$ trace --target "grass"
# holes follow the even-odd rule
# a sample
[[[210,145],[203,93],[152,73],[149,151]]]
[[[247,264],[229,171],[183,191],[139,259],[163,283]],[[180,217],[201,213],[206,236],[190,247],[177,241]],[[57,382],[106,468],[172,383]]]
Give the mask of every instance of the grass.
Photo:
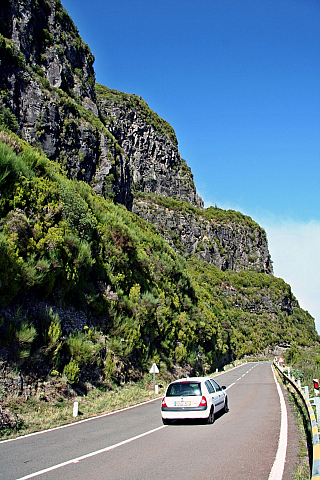
[[[120,387],[115,387],[113,391],[103,392],[97,389],[91,391],[85,396],[78,396],[68,400],[64,397],[59,397],[55,403],[50,403],[41,398],[33,397],[26,400],[22,397],[18,397],[7,399],[6,404],[11,413],[15,414],[23,422],[20,430],[0,430],[0,439],[3,440],[53,428],[71,423],[75,423],[81,420],[101,415],[124,408],[159,397],[165,390],[165,386],[159,386],[159,391],[156,395],[152,382],[143,380],[139,383],[132,384]],[[76,418],[73,417],[73,405],[75,401],[79,403],[79,412]]]

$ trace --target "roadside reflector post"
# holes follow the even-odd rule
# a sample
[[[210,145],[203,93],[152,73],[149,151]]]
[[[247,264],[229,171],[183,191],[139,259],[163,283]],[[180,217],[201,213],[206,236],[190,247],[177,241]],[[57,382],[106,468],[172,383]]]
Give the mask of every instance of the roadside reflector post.
[[[155,393],[158,394],[159,393],[158,386],[159,385],[155,384]]]
[[[301,388],[301,381],[299,378],[297,382],[299,388]]]
[[[281,356],[278,360],[279,367],[282,369],[282,373],[283,372],[285,367],[284,360]]]
[[[308,400],[309,398],[309,390],[308,386],[303,386],[302,389],[303,389],[305,394]]]
[[[287,370],[288,373],[287,374],[290,379],[290,368],[288,365]]]
[[[78,402],[74,402],[73,409],[73,417],[77,417],[78,415],[78,404],[79,406]]]
[[[153,364],[149,372],[149,373],[153,373],[153,387],[156,391],[155,378],[155,374],[160,372],[159,371],[159,370],[156,364],[157,363],[153,363]],[[158,384],[157,387],[158,389]]]
[[[315,395],[319,395],[319,379],[315,378],[313,380]]]

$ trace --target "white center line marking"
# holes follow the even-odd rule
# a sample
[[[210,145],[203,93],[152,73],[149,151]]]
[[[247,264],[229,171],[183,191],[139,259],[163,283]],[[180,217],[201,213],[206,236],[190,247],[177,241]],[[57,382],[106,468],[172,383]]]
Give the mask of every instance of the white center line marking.
[[[226,386],[226,390],[230,389],[234,384],[235,386],[235,382],[231,384],[227,387]]]

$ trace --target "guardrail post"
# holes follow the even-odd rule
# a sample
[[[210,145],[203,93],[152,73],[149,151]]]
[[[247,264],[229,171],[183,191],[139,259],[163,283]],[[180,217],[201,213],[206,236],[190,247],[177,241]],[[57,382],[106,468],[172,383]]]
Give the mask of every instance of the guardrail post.
[[[310,402],[312,402],[312,406],[313,404],[316,408],[316,411],[317,423],[319,426],[320,412],[320,398],[318,397],[312,397],[314,398],[310,398]]]

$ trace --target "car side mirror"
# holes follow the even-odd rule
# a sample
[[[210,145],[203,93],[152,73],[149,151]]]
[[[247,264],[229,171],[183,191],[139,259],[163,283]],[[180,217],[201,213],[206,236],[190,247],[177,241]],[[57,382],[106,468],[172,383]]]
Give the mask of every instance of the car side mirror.
[[[221,387],[223,391],[224,390],[226,389],[226,386],[223,386]]]

